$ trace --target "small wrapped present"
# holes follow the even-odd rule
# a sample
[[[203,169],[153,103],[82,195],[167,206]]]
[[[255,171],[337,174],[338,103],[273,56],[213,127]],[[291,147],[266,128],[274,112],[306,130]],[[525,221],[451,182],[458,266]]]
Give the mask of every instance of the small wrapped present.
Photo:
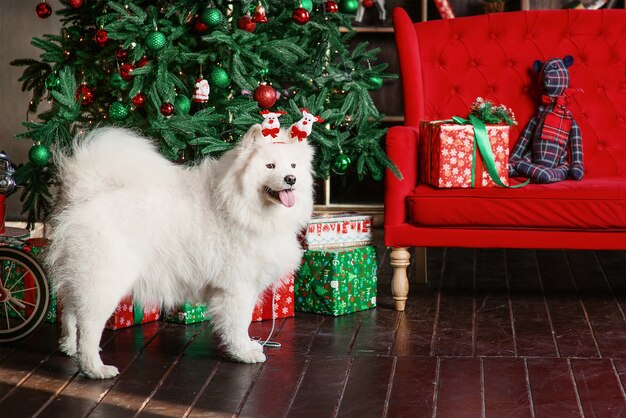
[[[376,307],[377,285],[377,266],[376,249],[372,246],[359,247],[324,251],[320,250],[309,250],[305,251],[300,269],[296,275],[295,310],[299,312],[306,312],[337,316]]]
[[[127,296],[119,303],[112,316],[110,317],[105,326],[108,329],[115,330],[158,320],[160,316],[160,311],[158,306],[143,306],[140,302],[133,300],[132,296]]]
[[[420,125],[420,180],[436,187],[447,188],[493,187],[497,185],[488,171],[486,164],[480,150],[476,150],[474,130],[473,126],[468,124],[457,124],[450,121],[422,121]],[[504,125],[487,125],[486,129],[494,160],[493,160],[499,181],[504,185],[508,185],[509,135],[510,126]]]
[[[190,324],[204,321],[210,319],[207,309],[207,305],[198,303],[185,303],[176,308],[165,311],[162,320],[168,322],[187,324]]]
[[[309,222],[303,237],[301,241],[304,249],[325,249],[349,247],[368,245],[372,243],[373,238],[372,234],[373,220],[372,216],[359,214],[354,212],[345,212],[336,214],[318,213],[314,214]]]
[[[273,295],[274,285],[267,288],[260,297],[255,306],[253,311],[252,318],[252,322],[272,319],[276,319],[290,317],[294,317],[294,275],[292,274],[278,282],[276,287],[274,297]]]

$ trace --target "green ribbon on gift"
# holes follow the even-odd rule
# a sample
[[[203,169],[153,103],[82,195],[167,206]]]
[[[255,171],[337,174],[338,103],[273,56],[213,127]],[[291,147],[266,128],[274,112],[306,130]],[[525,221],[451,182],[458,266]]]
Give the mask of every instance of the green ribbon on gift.
[[[453,116],[452,120],[458,124],[471,124],[473,127],[475,140],[473,144],[472,157],[471,182],[471,188],[475,187],[476,165],[476,160],[477,154],[476,149],[478,149],[488,173],[493,181],[499,186],[507,188],[518,188],[526,185],[531,181],[529,179],[518,185],[512,186],[508,186],[500,180],[495,162],[495,158],[488,136],[485,123],[470,113],[467,119],[457,116]]]
[[[140,324],[143,322],[144,312],[144,308],[142,304],[136,301],[133,301],[133,309],[134,323],[135,325]]]

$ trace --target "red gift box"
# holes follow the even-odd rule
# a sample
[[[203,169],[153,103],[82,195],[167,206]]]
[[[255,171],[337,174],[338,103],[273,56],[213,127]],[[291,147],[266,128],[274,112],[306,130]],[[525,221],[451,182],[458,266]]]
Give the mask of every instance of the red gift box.
[[[276,286],[274,298],[274,306],[272,306],[272,298],[273,285],[267,288],[257,302],[253,311],[252,318],[252,322],[272,319],[276,319],[290,317],[294,317],[294,275],[290,274],[279,282]]]
[[[160,309],[156,306],[144,306],[140,303],[133,300],[132,296],[128,296],[121,300],[114,312],[107,322],[105,326],[108,329],[115,330],[158,320],[160,317]]]
[[[421,121],[420,126],[420,181],[442,188],[471,188],[473,151],[474,145],[474,129],[472,125],[464,125],[452,123],[445,121]],[[498,176],[504,185],[508,185],[509,137],[510,126],[506,125],[486,125],[487,132],[495,160]],[[497,187],[483,163],[480,153],[476,149],[475,174],[475,188],[488,187]]]

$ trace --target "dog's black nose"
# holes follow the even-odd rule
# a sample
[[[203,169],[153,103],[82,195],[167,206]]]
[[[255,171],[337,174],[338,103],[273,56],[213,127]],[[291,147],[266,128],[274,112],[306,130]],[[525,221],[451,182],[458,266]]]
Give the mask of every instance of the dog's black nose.
[[[293,175],[288,175],[284,177],[284,181],[289,185],[294,185],[296,182],[296,177]]]

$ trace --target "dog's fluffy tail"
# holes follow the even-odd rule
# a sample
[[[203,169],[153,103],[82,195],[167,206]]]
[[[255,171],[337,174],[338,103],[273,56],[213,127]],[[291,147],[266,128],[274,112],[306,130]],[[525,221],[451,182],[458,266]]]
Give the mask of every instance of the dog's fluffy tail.
[[[116,128],[97,128],[84,137],[76,137],[70,153],[55,152],[55,164],[58,169],[62,185],[59,205],[77,204],[103,192],[125,187],[167,184],[175,179],[179,168],[161,156],[151,141],[128,129]]]

